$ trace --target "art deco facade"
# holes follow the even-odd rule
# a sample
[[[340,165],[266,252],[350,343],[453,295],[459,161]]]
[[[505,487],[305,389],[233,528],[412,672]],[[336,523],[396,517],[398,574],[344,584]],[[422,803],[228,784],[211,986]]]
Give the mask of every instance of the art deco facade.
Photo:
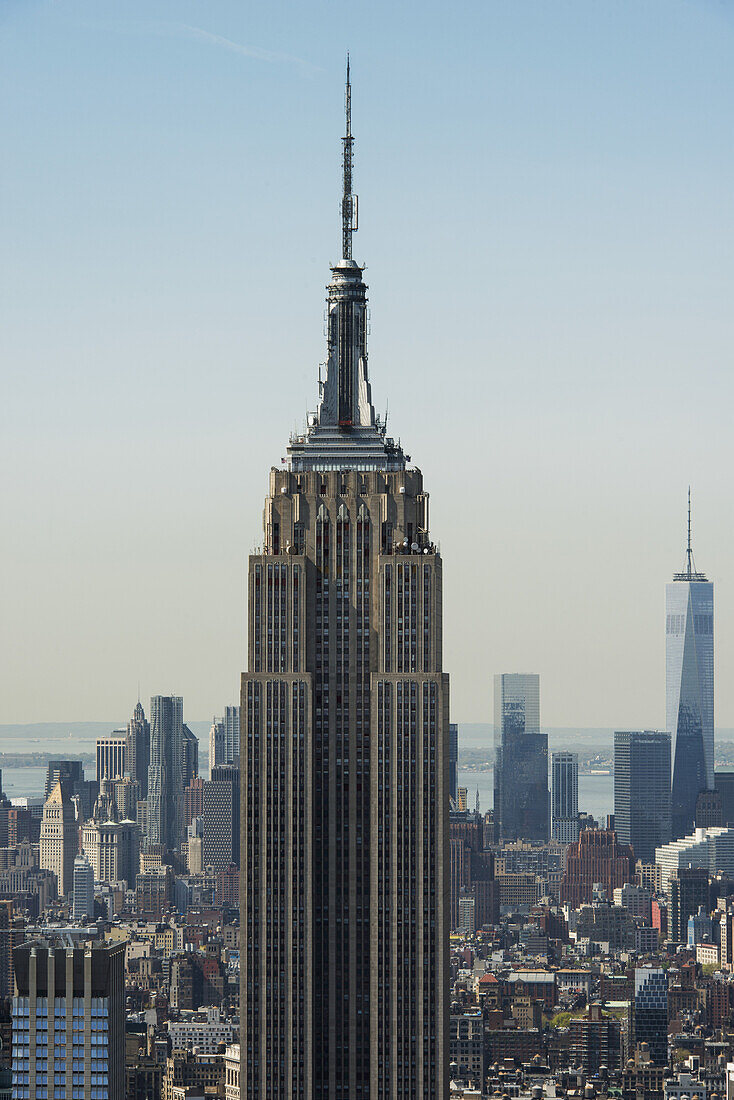
[[[40,838],[40,867],[51,871],[56,875],[58,895],[63,898],[72,891],[74,861],[79,849],[79,829],[75,805],[62,782],[58,781],[44,804]]]
[[[319,406],[304,434],[291,440],[287,467],[271,470],[265,507],[263,548],[249,562],[248,672],[242,678],[241,707],[242,836],[241,923],[244,939],[241,997],[242,1098],[329,1098],[333,1100],[445,1097],[448,1083],[448,680],[442,669],[441,558],[428,533],[428,500],[422,477],[374,414],[367,372],[365,283],[352,255],[351,133],[345,138],[344,257],[333,269],[328,291],[328,363]]]
[[[674,839],[689,834],[694,827],[696,802],[699,791],[714,789],[714,678],[713,655],[713,585],[704,575],[695,570],[690,542],[690,502],[689,498],[689,530],[686,568],[666,586],[666,701],[667,729],[674,741],[674,758],[672,792],[672,829]]]

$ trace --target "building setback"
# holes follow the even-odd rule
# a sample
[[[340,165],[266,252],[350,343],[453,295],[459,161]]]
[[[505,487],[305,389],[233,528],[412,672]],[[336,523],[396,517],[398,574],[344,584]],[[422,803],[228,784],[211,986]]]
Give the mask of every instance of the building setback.
[[[343,258],[332,269],[327,306],[328,360],[317,412],[310,415],[305,433],[291,438],[287,463],[271,470],[264,518],[263,549],[249,560],[248,672],[243,675],[241,696],[242,848],[241,1086],[242,1098],[295,1097],[346,1100],[407,1097],[443,1100],[448,1091],[448,679],[442,670],[442,561],[428,531],[428,499],[421,476],[375,414],[368,377],[366,286],[350,251],[354,200],[351,190],[352,143],[347,82],[347,135],[344,140]]]

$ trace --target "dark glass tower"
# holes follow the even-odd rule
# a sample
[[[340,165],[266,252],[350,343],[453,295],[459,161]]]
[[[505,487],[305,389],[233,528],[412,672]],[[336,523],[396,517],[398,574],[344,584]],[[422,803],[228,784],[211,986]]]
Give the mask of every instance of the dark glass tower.
[[[616,731],[614,737],[614,826],[620,843],[632,845],[636,858],[647,864],[655,863],[655,849],[671,840],[671,742],[669,733],[653,731]]]
[[[666,971],[661,969],[645,968],[637,968],[635,974],[633,1013],[633,1043],[648,1042],[650,1058],[654,1065],[665,1067],[668,1063],[668,984]]]
[[[503,674],[495,676],[494,727],[495,748],[494,793],[495,828],[502,840],[523,839],[547,843],[549,836],[548,736],[539,732],[539,677],[535,674]]]
[[[691,515],[689,490],[687,555],[685,569],[666,586],[666,701],[667,729],[674,741],[674,760],[672,790],[672,835],[675,840],[690,833],[694,827],[696,802],[700,791],[714,789],[714,650],[713,627],[713,585],[703,574],[696,571],[691,545]]]
[[[441,558],[428,532],[428,499],[421,476],[374,413],[367,370],[365,283],[350,250],[357,201],[351,192],[352,146],[349,86],[347,80],[347,132],[344,141],[343,258],[332,270],[327,302],[328,360],[317,412],[310,415],[305,433],[291,439],[287,466],[271,469],[265,508],[263,549],[249,560],[248,663],[241,690],[242,860],[241,1076],[243,1100],[442,1098],[448,1091],[448,678],[442,671]]]

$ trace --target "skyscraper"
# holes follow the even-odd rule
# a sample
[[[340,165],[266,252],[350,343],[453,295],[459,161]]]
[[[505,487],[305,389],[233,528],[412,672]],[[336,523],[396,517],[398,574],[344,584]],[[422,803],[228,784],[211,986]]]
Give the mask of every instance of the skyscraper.
[[[96,777],[98,784],[103,780],[111,780],[122,778],[126,773],[126,762],[127,734],[126,730],[115,731],[111,737],[96,739]]]
[[[458,724],[452,723],[449,726],[449,794],[455,805],[456,804],[458,791]]]
[[[44,793],[46,801],[60,780],[64,786],[68,796],[78,792],[78,788],[84,781],[84,775],[82,762],[78,760],[69,760],[56,759],[48,761]]]
[[[688,538],[685,569],[666,586],[666,699],[667,729],[674,741],[674,761],[672,791],[672,832],[675,839],[690,833],[694,826],[696,800],[701,789],[714,789],[714,677],[713,654],[713,585],[704,574],[696,572],[691,545],[691,514],[689,489],[688,508]]]
[[[126,773],[140,784],[140,798],[147,799],[148,787],[148,770],[150,762],[150,725],[146,719],[144,710],[139,700],[127,725],[126,738]]]
[[[147,847],[158,845],[167,850],[174,850],[182,843],[184,832],[183,809],[183,792],[188,783],[183,718],[183,699],[179,697],[154,696],[151,700],[151,727],[150,760],[148,775]]]
[[[59,935],[30,940],[15,948],[13,958],[17,994],[13,999],[13,1098],[19,1100],[39,1100],[46,1097],[69,1097],[93,1100],[123,1100],[125,1089],[125,1016],[124,975],[125,943],[103,944],[92,941],[73,946],[68,937]]]
[[[203,867],[212,866],[216,874],[232,864],[240,865],[240,773],[237,767],[219,766],[212,769],[211,780],[203,783],[202,844]]]
[[[209,761],[210,775],[213,768],[217,767],[225,763],[225,738],[224,721],[220,718],[214,717],[210,728],[209,737]]]
[[[40,846],[40,867],[53,871],[56,876],[58,895],[63,898],[72,891],[74,860],[78,851],[78,825],[75,806],[64,785],[59,780],[44,805],[41,825]]]
[[[669,733],[652,731],[616,731],[614,735],[614,818],[615,830],[621,843],[632,845],[636,858],[647,864],[655,863],[655,849],[669,842],[671,834],[670,778],[671,739]]]
[[[224,751],[225,757],[222,763],[231,766],[238,767],[240,754],[240,706],[226,706],[223,720],[224,730]]]
[[[552,753],[551,759],[552,791],[552,809],[551,818],[553,839],[568,845],[579,839],[578,791],[578,753],[560,751]]]
[[[549,828],[548,758],[547,735],[540,733],[539,678],[537,674],[503,674],[495,676],[494,721],[495,750],[494,789],[495,828],[502,839],[524,839],[544,842],[548,840]]]
[[[654,1065],[663,1066],[668,1065],[668,983],[666,970],[651,968],[636,968],[634,979],[634,996],[632,1016],[632,1038],[633,1044],[648,1042],[650,1058]]]
[[[214,717],[209,735],[209,762],[210,770],[219,766],[229,766],[238,767],[239,763],[240,741],[240,706],[226,706],[223,719]]]
[[[72,913],[75,921],[79,921],[85,918],[90,919],[94,917],[94,890],[95,878],[92,866],[82,851],[74,860],[73,875],[73,898]]]
[[[103,781],[102,790],[95,804],[92,818],[84,824],[82,834],[84,851],[93,869],[96,881],[109,884],[125,881],[130,889],[134,887],[139,867],[139,828],[135,820],[120,820],[112,790],[113,784],[109,781]]]
[[[351,251],[356,203],[351,184],[350,84],[347,78],[347,131],[344,140],[343,257],[332,269],[327,302],[328,359],[317,412],[310,414],[304,433],[291,437],[286,465],[271,470],[265,507],[263,551],[249,560],[248,672],[242,676],[241,709],[242,834],[241,925],[245,931],[241,977],[241,1084],[243,1097],[416,1098],[444,1098],[448,1089],[448,678],[442,671],[441,558],[428,532],[428,501],[421,476],[374,412],[367,368],[366,286]]]

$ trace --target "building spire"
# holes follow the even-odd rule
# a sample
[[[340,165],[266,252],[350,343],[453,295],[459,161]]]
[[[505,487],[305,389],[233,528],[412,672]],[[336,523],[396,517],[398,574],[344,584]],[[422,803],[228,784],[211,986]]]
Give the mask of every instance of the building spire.
[[[358,197],[352,193],[353,147],[353,138],[351,130],[351,102],[350,59],[347,53],[345,97],[345,118],[346,126],[343,140],[343,187],[342,210],[342,258],[352,260],[352,234],[358,230]]]
[[[683,572],[674,574],[674,580],[679,581],[706,581],[706,575],[697,572],[692,547],[692,516],[691,489],[689,485],[688,490],[687,513],[687,531],[686,554],[685,564]]]
[[[689,484],[688,489],[688,512],[687,535],[687,574],[689,578],[695,570],[695,566],[693,562],[691,538],[691,489]]]

